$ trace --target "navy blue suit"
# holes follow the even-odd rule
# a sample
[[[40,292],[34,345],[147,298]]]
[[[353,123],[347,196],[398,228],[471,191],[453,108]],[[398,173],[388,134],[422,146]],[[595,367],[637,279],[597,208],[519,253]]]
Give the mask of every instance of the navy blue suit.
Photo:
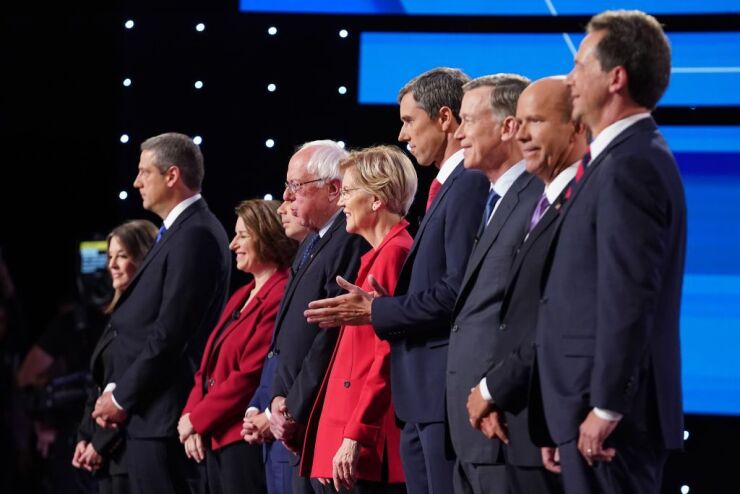
[[[682,447],[683,424],[680,375],[679,314],[685,252],[686,212],[682,183],[673,157],[651,117],[624,129],[592,162],[563,209],[549,256],[550,267],[540,307],[537,336],[537,363],[547,429],[560,450],[566,492],[657,492],[667,450]],[[580,425],[594,406],[623,414],[623,418],[605,444],[617,449],[615,460],[590,469],[575,448]]]
[[[226,232],[201,198],[180,214],[158,243],[151,248],[111,317],[112,337],[111,348],[116,388],[113,395],[129,416],[125,426],[128,449],[127,459],[131,485],[134,492],[172,492],[181,490],[183,478],[177,462],[186,458],[177,440],[177,425],[208,335],[217,322],[226,300],[230,274],[230,258]]]
[[[490,183],[482,173],[466,170],[461,163],[447,178],[423,220],[401,273],[394,296],[375,299],[372,304],[372,322],[378,336],[391,343],[391,371],[392,397],[397,416],[405,425],[401,448],[409,493],[424,492],[451,492],[454,455],[445,448],[444,426],[418,427],[418,439],[406,433],[420,424],[443,424],[445,420],[445,376],[450,318],[467,262],[482,215]],[[432,437],[424,437],[425,428]]]

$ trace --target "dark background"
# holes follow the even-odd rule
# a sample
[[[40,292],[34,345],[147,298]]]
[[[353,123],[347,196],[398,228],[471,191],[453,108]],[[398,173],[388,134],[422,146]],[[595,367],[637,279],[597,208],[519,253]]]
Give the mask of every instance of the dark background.
[[[141,208],[139,196],[133,185],[141,140],[169,130],[202,136],[206,168],[203,196],[229,232],[233,230],[233,207],[241,200],[270,193],[279,198],[287,162],[295,147],[308,140],[327,138],[345,141],[349,148],[396,141],[399,125],[396,106],[359,106],[356,101],[358,33],[365,29],[472,32],[513,31],[580,31],[587,18],[475,18],[260,15],[238,13],[237,1],[136,2],[81,2],[47,7],[36,4],[22,10],[5,10],[0,19],[0,144],[0,247],[19,291],[28,342],[46,326],[59,295],[70,291],[76,271],[77,242],[104,234],[126,219],[145,217],[160,222]],[[689,485],[692,493],[736,491],[734,446],[740,441],[740,420],[735,417],[687,416],[686,452],[672,456],[666,474],[665,493],[679,493],[681,485]],[[737,108],[695,109],[661,108],[655,113],[659,124],[739,124]],[[674,31],[721,30],[740,25],[740,16],[674,16],[660,19]],[[418,169],[422,181],[412,217],[420,215],[431,171]],[[123,28],[127,18],[136,21],[132,30]],[[267,35],[268,26],[278,26],[277,36]],[[277,142],[271,150],[263,145],[269,137]],[[350,36],[342,40],[336,33],[348,28]],[[196,32],[195,24],[205,22],[205,32]],[[124,145],[118,140],[124,132],[131,139]],[[340,84],[349,88],[344,96],[336,91]],[[273,94],[265,89],[270,82],[278,86]],[[205,82],[202,90],[194,89],[196,79]],[[126,77],[133,79],[131,87],[121,85]],[[117,196],[124,190],[129,194],[125,201]]]

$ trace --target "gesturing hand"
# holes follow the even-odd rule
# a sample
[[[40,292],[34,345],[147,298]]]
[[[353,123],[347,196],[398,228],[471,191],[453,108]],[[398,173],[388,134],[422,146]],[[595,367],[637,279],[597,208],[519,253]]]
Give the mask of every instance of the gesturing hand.
[[[320,327],[325,328],[336,327],[342,325],[363,325],[371,323],[371,314],[372,300],[381,296],[388,296],[388,291],[378,283],[371,274],[367,279],[375,291],[369,292],[349,282],[340,276],[336,278],[337,284],[348,292],[348,293],[331,298],[310,302],[307,310],[303,312],[309,323],[318,323]]]

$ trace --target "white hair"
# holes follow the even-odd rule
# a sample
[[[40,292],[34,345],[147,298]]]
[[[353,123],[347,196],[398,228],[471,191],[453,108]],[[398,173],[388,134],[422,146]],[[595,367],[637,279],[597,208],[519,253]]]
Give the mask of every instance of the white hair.
[[[317,177],[326,180],[341,179],[341,173],[339,163],[348,156],[348,152],[336,142],[331,140],[318,140],[305,143],[297,151],[301,151],[308,148],[316,148],[310,157],[306,165],[306,170],[310,173],[315,173]]]

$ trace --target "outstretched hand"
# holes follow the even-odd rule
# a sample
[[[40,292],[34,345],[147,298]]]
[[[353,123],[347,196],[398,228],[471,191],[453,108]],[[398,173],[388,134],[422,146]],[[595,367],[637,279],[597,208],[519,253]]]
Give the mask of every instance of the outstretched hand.
[[[349,282],[340,276],[336,278],[337,284],[348,293],[335,297],[311,302],[308,309],[303,312],[309,323],[318,323],[321,328],[330,328],[342,325],[360,325],[371,324],[372,301],[376,298],[389,295],[388,291],[378,283],[371,274],[367,279],[374,291],[367,291]]]

